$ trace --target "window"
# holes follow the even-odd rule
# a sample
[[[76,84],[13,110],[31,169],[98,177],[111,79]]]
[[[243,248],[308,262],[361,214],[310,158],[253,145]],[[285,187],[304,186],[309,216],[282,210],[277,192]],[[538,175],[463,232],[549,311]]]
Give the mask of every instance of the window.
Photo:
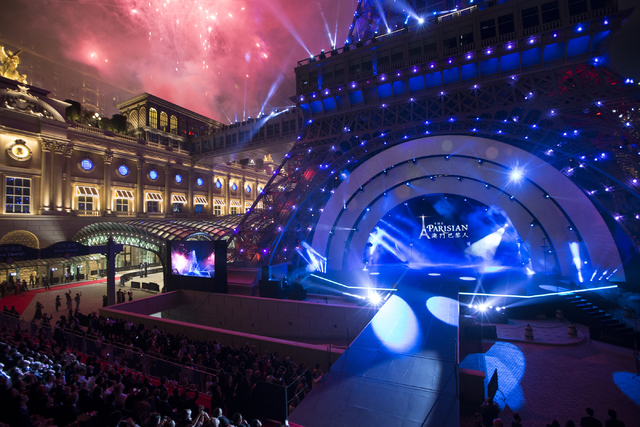
[[[159,212],[159,201],[149,200],[147,202],[147,209],[146,211],[150,213],[155,213]]]
[[[433,36],[424,39],[424,52],[425,54],[432,53],[437,51],[437,45],[436,38],[437,37]]]
[[[584,13],[588,12],[587,4],[587,0],[568,0],[569,15],[572,16],[578,15]]]
[[[154,108],[150,108],[149,111],[149,126],[151,126],[153,128],[157,128],[158,126],[158,119],[157,112]]]
[[[230,214],[235,215],[238,213],[238,208],[235,206],[231,206],[230,210]]]
[[[367,71],[372,71],[373,69],[372,55],[364,55],[361,60],[362,66],[362,70],[366,72]]]
[[[149,200],[154,201],[162,202],[163,200],[163,199],[160,193],[147,192],[145,196],[145,198],[148,202]]]
[[[116,199],[116,212],[129,212],[129,200],[127,199]]]
[[[403,61],[403,48],[401,47],[396,47],[391,49],[391,62],[394,63]]]
[[[178,124],[177,117],[173,115],[172,115],[170,119],[170,133],[177,135],[178,133]]]
[[[30,199],[31,179],[25,178],[21,178],[7,177],[5,191],[6,196],[5,201],[6,201],[5,212],[8,213],[30,213]]]
[[[183,211],[183,203],[173,203],[172,205],[172,209],[173,213],[182,213]]]
[[[421,40],[416,40],[418,41],[410,42],[408,48],[408,53],[410,58],[420,57],[422,54],[422,44]]]
[[[166,129],[168,125],[168,116],[165,112],[161,112],[160,117],[160,128],[164,131],[168,130]]]
[[[89,196],[78,196],[78,210],[83,211],[92,211],[93,209],[94,202],[94,198]]]
[[[523,28],[526,29],[539,25],[539,21],[538,10],[537,6],[524,9],[521,11],[522,17]]]
[[[125,199],[134,200],[133,192],[129,190],[115,190],[116,195],[115,198],[118,199]]]
[[[196,204],[194,208],[196,214],[202,214],[204,211],[204,205],[200,204]]]
[[[560,15],[558,2],[559,1],[555,0],[541,5],[542,19],[543,24],[544,24],[560,20]]]
[[[98,189],[94,187],[78,186],[76,188],[76,196],[83,196],[96,197],[99,195],[97,190]]]
[[[218,216],[221,215],[222,215],[222,206],[218,205],[215,205],[214,208],[214,215]]]
[[[496,33],[495,20],[493,19],[488,19],[490,20],[482,21],[480,23],[480,31],[481,39],[484,40],[491,38],[496,37]]]
[[[133,129],[138,128],[138,110],[134,110],[130,112],[128,119],[128,123],[129,127]]]
[[[456,48],[458,46],[458,42],[457,37],[458,36],[457,31],[450,31],[448,32],[443,34],[443,49],[447,50],[450,49]]]
[[[142,127],[146,126],[146,109],[147,108],[143,107],[141,109],[140,107],[139,118],[139,126],[137,127]]]
[[[513,14],[509,14],[498,17],[498,26],[499,34],[502,35],[509,34],[515,32],[515,28]]]
[[[468,44],[473,43],[474,39],[473,34],[473,27],[471,26],[467,26],[469,27],[464,27],[459,30],[460,36],[460,46],[463,46]]]
[[[90,171],[94,168],[94,164],[93,163],[90,159],[86,158],[84,159],[82,159],[80,163],[81,168],[86,171]]]

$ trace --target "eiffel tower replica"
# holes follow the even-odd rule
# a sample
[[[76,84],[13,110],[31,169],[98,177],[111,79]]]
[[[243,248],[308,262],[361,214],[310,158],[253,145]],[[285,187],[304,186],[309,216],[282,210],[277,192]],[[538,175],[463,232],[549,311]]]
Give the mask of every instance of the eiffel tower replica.
[[[624,280],[622,263],[637,259],[640,205],[638,190],[638,90],[634,82],[618,73],[607,52],[609,41],[632,11],[619,9],[616,0],[490,1],[411,1],[404,9],[389,1],[360,0],[345,45],[297,62],[295,101],[302,129],[295,144],[237,230],[230,248],[230,258],[238,265],[312,264],[316,270],[362,268],[364,262],[359,254],[366,242],[365,217],[376,210],[381,218],[386,208],[375,200],[393,190],[403,177],[390,178],[405,160],[372,169],[372,160],[398,156],[397,151],[415,152],[427,150],[418,159],[406,154],[415,165],[424,162],[422,178],[403,171],[408,186],[413,179],[476,181],[531,210],[545,197],[561,213],[564,235],[547,223],[530,246],[535,249],[543,237],[551,244],[548,252],[559,266],[571,257],[563,242],[574,240],[594,253],[596,244],[588,241],[589,223],[574,213],[560,188],[577,188],[593,212],[597,211],[613,234],[620,232],[634,249],[619,259],[603,261],[606,256],[584,255],[584,274],[614,273]],[[529,162],[540,163],[559,182],[549,187],[529,179],[540,195],[535,204],[524,200],[526,196],[484,176],[471,173],[470,157],[480,165],[494,164],[507,170],[525,153]],[[430,163],[436,157],[455,165],[446,170]],[[544,221],[531,211],[531,228]],[[562,274],[577,270],[566,261]],[[471,150],[462,148],[465,140],[475,141]],[[361,194],[370,192],[376,195],[358,200]],[[362,181],[353,188],[356,174]]]

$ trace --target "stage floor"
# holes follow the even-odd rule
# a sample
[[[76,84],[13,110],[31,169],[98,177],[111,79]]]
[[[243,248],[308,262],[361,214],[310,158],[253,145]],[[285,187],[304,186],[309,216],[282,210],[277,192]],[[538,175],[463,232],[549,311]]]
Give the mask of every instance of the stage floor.
[[[347,426],[352,427],[377,425],[410,426],[459,426],[459,404],[456,367],[458,315],[458,285],[442,278],[425,275],[423,271],[406,270],[396,283],[398,291],[392,295],[326,375],[324,381],[307,396],[290,417],[291,422],[306,427],[323,426]]]

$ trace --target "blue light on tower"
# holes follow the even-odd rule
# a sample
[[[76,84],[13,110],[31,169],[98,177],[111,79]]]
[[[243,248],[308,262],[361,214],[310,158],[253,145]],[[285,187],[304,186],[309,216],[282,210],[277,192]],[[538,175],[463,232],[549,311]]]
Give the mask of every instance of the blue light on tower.
[[[197,186],[201,187],[202,185],[203,187],[204,182],[202,178],[197,178],[196,182]]]
[[[181,183],[183,179],[181,175],[180,174],[176,174],[174,178],[176,183]]]
[[[126,176],[129,174],[129,170],[127,166],[123,164],[118,167],[118,171],[120,175],[125,176]]]
[[[150,179],[155,181],[158,177],[159,176],[157,171],[153,169],[149,171],[148,175]]]

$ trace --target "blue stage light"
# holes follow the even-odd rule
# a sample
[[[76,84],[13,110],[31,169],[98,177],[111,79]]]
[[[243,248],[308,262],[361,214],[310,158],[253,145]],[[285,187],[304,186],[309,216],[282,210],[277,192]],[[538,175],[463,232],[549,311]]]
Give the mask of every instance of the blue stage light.
[[[523,177],[523,174],[521,170],[517,168],[516,168],[511,171],[510,176],[511,181],[515,182],[519,182]]]

